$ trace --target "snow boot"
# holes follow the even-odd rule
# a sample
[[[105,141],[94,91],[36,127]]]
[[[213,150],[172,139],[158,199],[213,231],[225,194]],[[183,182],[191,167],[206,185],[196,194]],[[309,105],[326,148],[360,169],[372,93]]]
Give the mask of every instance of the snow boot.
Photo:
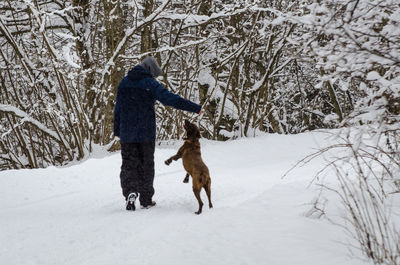
[[[135,209],[135,203],[136,199],[138,196],[138,195],[135,191],[134,193],[130,193],[127,198],[126,203],[126,210],[131,211],[135,211],[136,207]]]
[[[154,201],[153,200],[150,204],[146,205],[141,205],[141,209],[148,209],[152,207],[156,206],[156,202]]]

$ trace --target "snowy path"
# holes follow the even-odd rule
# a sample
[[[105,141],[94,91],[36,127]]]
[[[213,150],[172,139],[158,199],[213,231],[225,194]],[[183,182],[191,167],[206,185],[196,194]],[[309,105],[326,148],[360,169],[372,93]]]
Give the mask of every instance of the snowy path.
[[[259,264],[282,265],[286,264],[329,265],[359,265],[367,263],[349,258],[347,248],[339,242],[345,242],[346,238],[341,229],[322,219],[313,219],[303,216],[309,208],[308,203],[315,197],[316,191],[312,188],[306,189],[313,173],[320,168],[320,160],[316,160],[307,167],[298,169],[282,180],[283,173],[298,160],[316,148],[316,141],[323,143],[325,135],[321,133],[308,133],[294,136],[271,135],[222,143],[202,141],[203,158],[211,171],[213,209],[204,208],[201,216],[193,214],[197,206],[190,184],[182,183],[185,173],[180,161],[168,167],[163,164],[164,160],[176,152],[178,146],[156,150],[156,176],[155,181],[157,208],[125,212],[119,185],[120,154],[116,154],[103,159],[91,159],[81,164],[65,168],[54,168],[0,172],[0,264],[8,265],[85,264],[107,265],[152,264]],[[203,190],[202,197],[204,202],[206,198]]]

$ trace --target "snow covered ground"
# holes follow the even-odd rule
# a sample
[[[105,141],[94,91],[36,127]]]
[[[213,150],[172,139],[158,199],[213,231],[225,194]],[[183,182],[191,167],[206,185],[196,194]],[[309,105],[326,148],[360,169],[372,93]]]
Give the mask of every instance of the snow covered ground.
[[[213,209],[208,209],[207,202],[200,217],[194,214],[197,204],[190,185],[182,183],[185,173],[180,161],[172,163],[169,167],[162,162],[177,151],[179,144],[155,149],[156,175],[155,182],[157,207],[147,210],[139,209],[134,212],[125,212],[119,184],[119,169],[121,162],[120,153],[99,159],[90,159],[80,164],[69,167],[0,172],[0,264],[8,265],[85,264],[107,265],[152,264],[210,264],[329,265],[354,265],[369,264],[364,261],[350,257],[346,244],[348,239],[341,228],[333,225],[325,219],[315,219],[304,216],[318,192],[314,186],[307,188],[315,172],[321,169],[322,159],[317,159],[308,165],[292,172],[282,180],[282,175],[301,158],[327,142],[327,134],[315,132],[289,136],[281,135],[269,135],[226,142],[202,141],[202,155],[211,172]],[[202,199],[206,201],[206,194],[202,190]]]

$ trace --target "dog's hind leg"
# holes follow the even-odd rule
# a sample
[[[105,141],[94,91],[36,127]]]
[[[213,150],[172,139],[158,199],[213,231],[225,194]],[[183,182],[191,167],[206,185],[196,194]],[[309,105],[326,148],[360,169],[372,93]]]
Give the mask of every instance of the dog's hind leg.
[[[183,181],[183,183],[188,183],[189,181],[189,174],[187,173]]]
[[[202,203],[200,195],[201,188],[193,187],[193,191],[197,200],[199,204],[199,208],[197,212],[194,213],[196,214],[201,214],[203,205],[203,201]]]
[[[205,190],[208,198],[209,204],[209,208],[213,208],[213,205],[211,201],[211,180],[208,180],[205,186],[204,187]]]

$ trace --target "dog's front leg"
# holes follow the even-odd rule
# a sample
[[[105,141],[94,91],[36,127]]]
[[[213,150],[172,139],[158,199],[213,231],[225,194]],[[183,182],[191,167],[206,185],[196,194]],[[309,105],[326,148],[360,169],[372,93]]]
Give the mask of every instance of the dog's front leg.
[[[173,156],[166,160],[165,161],[164,163],[167,165],[170,165],[173,160],[175,160],[175,161],[181,158],[182,158],[184,147],[183,145],[178,151],[176,155]]]
[[[176,160],[179,158],[176,158],[176,154],[175,156],[173,156],[163,162],[167,165],[170,165],[172,162],[172,160]]]
[[[185,179],[184,177],[183,183],[188,183],[189,181],[189,176],[190,176],[187,172]]]
[[[177,154],[173,156],[166,160],[165,161],[164,163],[167,165],[170,165],[174,159],[175,161],[182,157],[183,156],[179,154],[179,151]]]

